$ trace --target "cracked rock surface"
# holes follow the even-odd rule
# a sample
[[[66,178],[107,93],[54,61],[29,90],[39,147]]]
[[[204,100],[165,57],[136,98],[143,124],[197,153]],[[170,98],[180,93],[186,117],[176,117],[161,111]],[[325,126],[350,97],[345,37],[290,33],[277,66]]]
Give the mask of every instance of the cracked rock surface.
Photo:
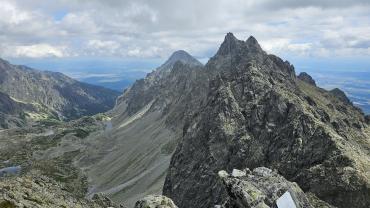
[[[220,207],[227,208],[260,208],[264,207],[267,208],[275,206],[278,199],[284,194],[288,192],[294,201],[296,206],[302,208],[309,208],[318,207],[313,205],[319,204],[315,201],[311,201],[296,183],[287,180],[276,172],[264,167],[259,167],[251,171],[248,169],[242,170],[244,171],[239,170],[237,175],[233,174],[228,175],[226,171],[220,171],[219,175],[225,187],[229,199]],[[320,207],[330,207],[329,205]],[[236,172],[234,168],[233,173]]]

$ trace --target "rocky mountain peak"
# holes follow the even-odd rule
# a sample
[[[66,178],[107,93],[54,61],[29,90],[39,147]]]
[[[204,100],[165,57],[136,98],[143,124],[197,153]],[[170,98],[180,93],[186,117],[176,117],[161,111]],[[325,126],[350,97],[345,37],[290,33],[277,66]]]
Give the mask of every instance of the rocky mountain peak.
[[[223,56],[224,55],[234,54],[237,53],[237,49],[242,45],[243,41],[238,40],[233,34],[233,33],[228,32],[230,33],[227,33],[222,44],[221,45],[216,55],[216,56],[219,55]]]
[[[175,51],[169,58],[160,68],[165,68],[172,67],[175,63],[179,61],[185,64],[188,64],[193,66],[197,66],[197,65],[201,66],[203,64],[196,59],[188,53],[186,51],[182,50],[177,50],[179,51]]]
[[[216,55],[217,56],[234,55],[238,55],[248,53],[258,53],[256,54],[264,53],[261,47],[256,39],[252,36],[251,36],[245,41],[240,40],[235,37],[232,33],[227,33],[222,44],[221,45]]]
[[[225,37],[217,52],[215,56],[211,58],[207,64],[214,65],[210,68],[215,68],[214,66],[220,66],[216,68],[231,68],[224,65],[224,64],[233,65],[238,64],[242,62],[248,62],[253,60],[256,62],[262,63],[266,59],[267,53],[263,51],[258,42],[252,35],[245,41],[237,39],[232,33],[228,33]],[[235,69],[235,67],[230,67]]]

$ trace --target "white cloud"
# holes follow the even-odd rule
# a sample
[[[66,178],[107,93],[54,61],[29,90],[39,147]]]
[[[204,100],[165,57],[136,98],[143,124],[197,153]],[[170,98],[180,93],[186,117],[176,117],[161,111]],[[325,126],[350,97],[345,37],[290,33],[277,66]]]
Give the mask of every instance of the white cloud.
[[[336,55],[345,56],[365,56],[370,55],[370,1],[366,0],[309,0],[305,1],[285,0],[280,1],[270,0],[206,0],[202,1],[192,0],[183,1],[177,0],[108,0],[104,1],[96,0],[57,0],[53,1],[41,0],[26,1],[16,0],[0,0],[0,41],[1,45],[0,56],[26,56],[30,57],[39,56],[104,56],[127,57],[166,57],[174,50],[183,49],[201,58],[212,55],[215,51],[226,33],[230,31],[235,33],[237,37],[245,39],[250,35],[254,35],[268,52],[280,54],[290,54],[302,56],[332,56]],[[57,20],[52,16],[61,9],[66,12],[65,16]]]
[[[13,57],[26,57],[35,58],[54,57],[63,57],[67,55],[64,47],[57,47],[46,44],[35,44],[37,45],[21,46],[16,46],[12,49],[9,50],[12,52]]]

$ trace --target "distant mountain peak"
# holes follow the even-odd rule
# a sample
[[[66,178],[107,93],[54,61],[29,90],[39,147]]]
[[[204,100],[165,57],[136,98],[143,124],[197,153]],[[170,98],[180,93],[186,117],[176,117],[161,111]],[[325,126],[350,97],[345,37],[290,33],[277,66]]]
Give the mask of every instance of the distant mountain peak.
[[[174,52],[173,52],[166,62],[159,67],[154,74],[159,75],[159,77],[160,77],[167,73],[171,71],[175,64],[175,63],[180,62],[183,64],[186,64],[192,66],[202,66],[203,64],[196,59],[187,52],[183,50],[179,50]]]
[[[173,52],[171,56],[169,58],[163,65],[167,66],[168,65],[173,65],[178,61],[179,61],[185,64],[196,65],[202,65],[201,63],[187,52],[183,50],[180,50]]]

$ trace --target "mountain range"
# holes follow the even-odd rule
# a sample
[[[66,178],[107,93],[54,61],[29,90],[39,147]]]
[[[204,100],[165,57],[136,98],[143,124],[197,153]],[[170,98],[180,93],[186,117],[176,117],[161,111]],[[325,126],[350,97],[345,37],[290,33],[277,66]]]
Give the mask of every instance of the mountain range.
[[[40,181],[47,184],[45,177],[50,179],[50,188],[57,197],[69,199],[75,197],[75,206],[96,207],[127,205],[131,207],[162,207],[239,208],[276,207],[282,197],[289,196],[297,207],[353,207],[366,208],[370,206],[370,118],[351,103],[344,92],[339,89],[328,91],[317,86],[315,80],[307,73],[296,74],[294,66],[274,55],[266,53],[252,35],[246,40],[238,40],[232,33],[228,33],[214,56],[204,65],[183,50],[173,53],[167,61],[143,79],[138,80],[117,98],[115,106],[108,112],[71,121],[43,126],[4,130],[0,136],[1,147],[0,154],[8,166],[23,168],[18,180],[11,178],[0,184],[0,188],[17,184],[11,191],[2,193],[7,197],[1,203],[41,204],[49,203],[42,199],[45,193],[40,191],[30,194],[26,186],[22,186],[22,181]],[[46,102],[48,109],[64,112],[55,102]],[[5,96],[2,100],[9,106],[17,106],[16,100]],[[84,195],[93,200],[85,202]],[[34,195],[38,200],[29,202]],[[59,191],[60,187],[68,192]],[[18,114],[14,111],[6,114]]]
[[[9,107],[13,106],[14,109],[8,110],[11,115],[22,113],[23,122],[15,122],[19,125],[26,120],[44,120],[48,119],[65,120],[69,120],[88,115],[92,115],[106,111],[112,108],[119,93],[115,91],[101,87],[79,82],[64,75],[56,72],[40,71],[25,66],[13,65],[4,60],[0,59],[0,92],[4,94],[2,102]]]

